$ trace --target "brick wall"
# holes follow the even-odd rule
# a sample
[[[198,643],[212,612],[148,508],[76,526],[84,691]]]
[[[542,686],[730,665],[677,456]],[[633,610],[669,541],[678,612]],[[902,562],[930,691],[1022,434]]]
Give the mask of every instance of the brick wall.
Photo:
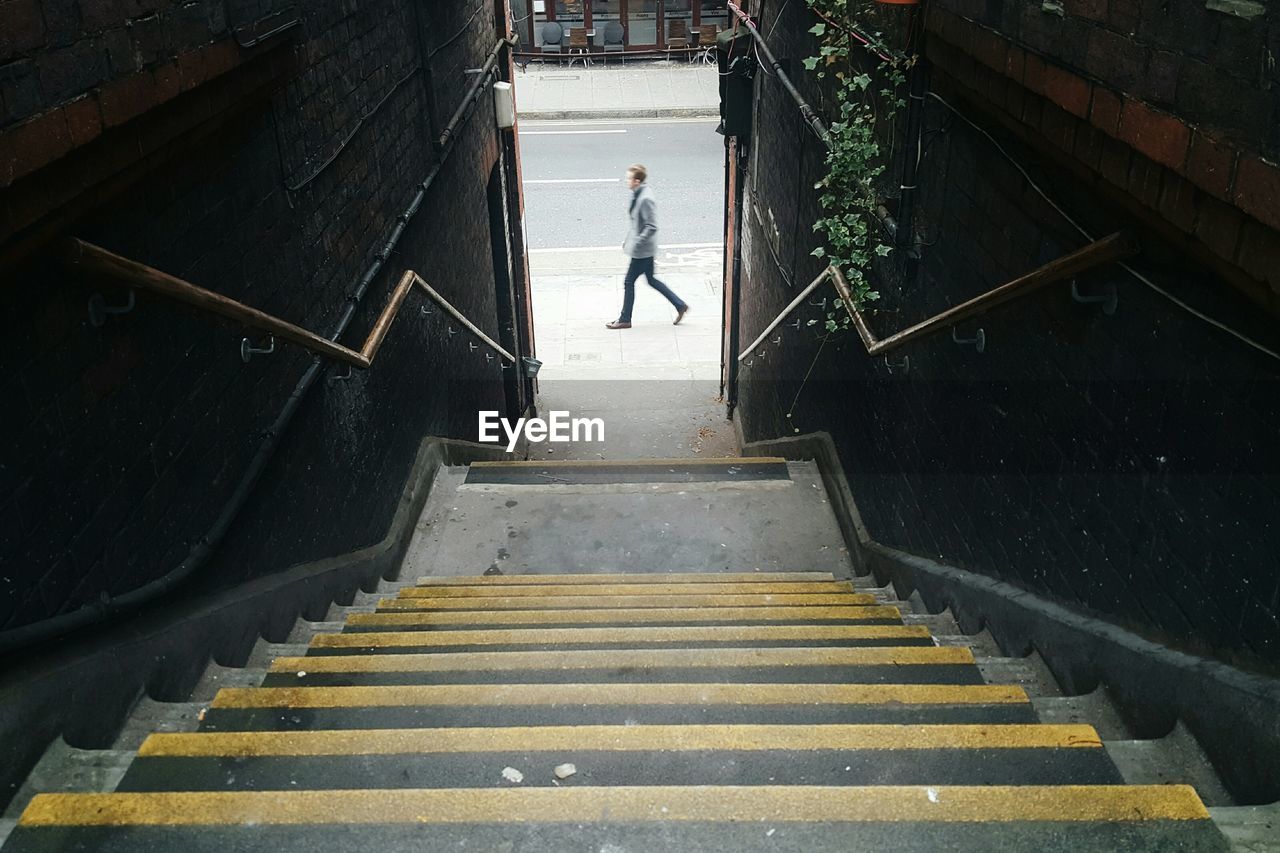
[[[311,360],[298,348],[277,342],[275,354],[240,361],[242,329],[142,293],[134,310],[95,329],[88,323],[87,300],[99,291],[110,305],[126,301],[122,291],[77,279],[36,251],[6,277],[0,350],[6,369],[0,390],[12,416],[4,418],[0,476],[0,626],[10,628],[128,591],[173,569],[210,528]],[[496,39],[490,0],[429,4],[382,0],[359,4],[335,0],[299,5],[301,21],[264,50],[292,57],[273,93],[224,115],[198,143],[149,158],[145,175],[60,230],[326,334],[332,334],[353,293],[436,161],[434,138],[470,83],[458,68],[480,66]],[[503,407],[500,368],[445,331],[440,312],[423,316],[414,295],[392,329],[371,371],[328,369],[304,401],[257,490],[195,588],[214,587],[376,542],[386,530],[420,438],[428,434],[473,438],[475,409]],[[413,267],[485,331],[498,337],[485,185],[500,155],[487,96],[463,125],[448,160],[361,306],[342,341],[359,348],[402,271]],[[45,17],[3,45],[37,68],[56,47],[50,21],[80,33],[109,32],[109,24],[88,18],[86,3],[38,4]],[[251,33],[212,14],[221,4],[184,4],[190,42],[236,43],[230,32]],[[71,154],[17,181],[1,202],[39,183],[55,184],[76,159]],[[215,80],[174,96],[173,106],[204,98]],[[167,28],[179,4],[155,3],[151,13]],[[177,52],[177,36],[166,36],[157,68]],[[119,131],[132,134],[165,106],[124,124]],[[61,95],[42,94],[38,110],[55,109]],[[7,0],[1,14],[16,14],[23,0]],[[135,39],[144,16],[128,15]],[[141,4],[100,4],[115,10]]]
[[[928,57],[985,107],[1055,144],[1063,157],[1074,160],[1141,204],[1219,263],[1218,271],[1280,317],[1280,103],[1280,82],[1273,58],[1280,35],[1280,16],[1264,11],[1249,20],[1204,8],[1204,3],[1068,3],[1065,18],[1043,12],[1039,4],[980,4],[942,0],[929,9]]]
[[[1272,520],[1280,509],[1280,458],[1274,438],[1280,398],[1280,365],[1189,314],[1112,265],[1079,277],[1076,288],[1085,297],[1117,292],[1118,310],[1108,317],[1097,303],[1077,303],[1065,283],[956,327],[960,341],[985,333],[984,353],[943,333],[871,359],[853,333],[822,342],[807,321],[826,315],[820,306],[800,309],[801,329],[783,326],[780,343],[767,342],[743,370],[738,413],[748,440],[820,429],[832,433],[869,532],[882,542],[1006,580],[1171,643],[1263,667],[1280,664],[1280,582],[1273,569],[1280,533]],[[1082,104],[1078,83],[1047,73],[1041,86],[1054,96],[1019,87],[975,57],[1001,51],[973,42],[963,74],[937,62],[930,87],[994,135],[1045,191],[1095,235],[1127,227],[1139,235],[1145,249],[1135,265],[1177,298],[1274,349],[1280,349],[1273,319],[1255,308],[1257,293],[1229,286],[1194,248],[1196,222],[1206,236],[1219,222],[1193,194],[1191,232],[1180,240],[1157,213],[1168,188],[1203,192],[1189,180],[1094,127],[1082,135],[1064,104]],[[924,245],[918,263],[896,253],[875,271],[882,297],[870,322],[881,338],[1075,249],[1086,242],[982,135],[931,98],[924,114],[916,229]],[[778,270],[760,215],[744,214],[743,341],[754,337],[820,268],[806,253],[817,241],[808,227],[817,213],[808,185],[821,168],[821,149],[796,131],[798,117],[776,81],[764,76],[757,84],[756,129],[747,204],[765,207],[799,245],[794,266]],[[786,7],[775,27],[777,3],[765,5],[765,29],[778,56],[804,57],[813,50],[806,12]],[[1223,226],[1254,233],[1263,226],[1223,200]],[[1017,125],[997,117],[1011,102],[1019,106]],[[800,87],[814,104],[822,96],[805,80]]]

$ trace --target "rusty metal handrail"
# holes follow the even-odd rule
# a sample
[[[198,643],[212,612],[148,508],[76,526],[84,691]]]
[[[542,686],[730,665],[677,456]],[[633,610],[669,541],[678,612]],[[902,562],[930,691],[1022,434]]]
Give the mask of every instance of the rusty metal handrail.
[[[877,338],[870,328],[865,315],[856,305],[847,281],[837,267],[829,266],[784,309],[765,330],[738,358],[739,362],[745,360],[766,337],[799,306],[808,295],[825,281],[830,280],[837,291],[869,355],[878,355],[956,324],[1006,302],[1029,294],[1044,286],[1081,273],[1099,265],[1129,257],[1138,253],[1139,247],[1133,237],[1123,232],[1116,232],[1046,264],[1026,274],[882,339]]]
[[[436,302],[503,358],[514,363],[515,358],[476,327],[414,271],[408,270],[402,276],[360,351],[356,351],[301,327],[230,298],[135,261],[122,257],[94,244],[75,238],[66,238],[58,244],[59,258],[71,267],[107,277],[137,289],[144,290],[228,319],[303,347],[317,355],[363,369],[370,368],[411,287],[416,283]]]

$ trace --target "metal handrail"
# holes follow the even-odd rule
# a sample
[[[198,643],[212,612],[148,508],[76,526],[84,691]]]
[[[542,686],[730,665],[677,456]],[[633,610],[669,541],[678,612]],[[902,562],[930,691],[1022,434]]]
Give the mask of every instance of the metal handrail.
[[[319,356],[364,369],[370,368],[411,287],[416,283],[435,301],[477,337],[507,361],[514,363],[516,359],[473,324],[414,271],[408,270],[402,276],[360,351],[356,351],[282,319],[151,267],[115,254],[101,247],[76,238],[68,238],[59,242],[58,253],[62,261],[72,267],[100,275],[228,319],[303,347]]]
[[[877,355],[949,327],[1013,299],[1028,295],[1046,285],[1078,275],[1094,267],[1137,254],[1140,248],[1133,237],[1123,232],[1116,232],[1046,264],[1026,274],[882,339],[877,338],[870,328],[866,317],[856,304],[846,279],[837,267],[830,265],[792,301],[737,359],[741,363],[824,281],[832,281],[869,355]]]

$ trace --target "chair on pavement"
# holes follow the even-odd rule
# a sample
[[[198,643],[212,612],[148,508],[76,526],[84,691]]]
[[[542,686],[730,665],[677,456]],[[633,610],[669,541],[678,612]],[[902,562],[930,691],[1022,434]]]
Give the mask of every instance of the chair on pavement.
[[[669,60],[673,49],[680,49],[687,50],[689,46],[689,38],[686,20],[677,18],[670,22],[668,37],[666,42],[666,46]]]
[[[715,55],[717,31],[717,26],[713,23],[699,25],[699,36],[697,44],[699,51],[696,58],[704,64],[714,64],[716,60]]]
[[[542,26],[539,37],[541,51],[545,54],[550,53],[561,55],[563,51],[562,44],[564,34],[562,26],[555,22],[545,22]]]
[[[621,24],[615,20],[611,20],[605,25],[603,33],[603,53],[618,53],[622,58],[623,63],[625,66],[624,39],[625,33]]]
[[[589,51],[590,47],[585,27],[570,27],[569,36],[568,53],[570,57],[569,66],[572,67],[573,63],[579,60],[583,62],[584,67],[590,65]],[[575,59],[574,54],[580,54]]]

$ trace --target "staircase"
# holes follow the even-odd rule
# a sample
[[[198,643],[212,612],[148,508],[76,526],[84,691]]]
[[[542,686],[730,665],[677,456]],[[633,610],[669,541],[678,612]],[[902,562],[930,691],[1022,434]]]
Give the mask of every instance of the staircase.
[[[191,705],[140,709],[108,764],[118,767],[77,792],[39,793],[27,805],[2,851],[326,851],[383,850],[577,851],[916,850],[1218,851],[1228,848],[1194,788],[1184,785],[1126,785],[1093,725],[1044,721],[1023,686],[989,682],[971,647],[929,630],[942,622],[850,577],[834,520],[813,467],[774,460],[711,460],[637,465],[510,464],[447,470],[438,482],[405,565],[425,575],[337,609],[332,622],[300,624],[288,644],[261,644],[244,671],[212,666]],[[142,726],[162,729],[131,745]]]

